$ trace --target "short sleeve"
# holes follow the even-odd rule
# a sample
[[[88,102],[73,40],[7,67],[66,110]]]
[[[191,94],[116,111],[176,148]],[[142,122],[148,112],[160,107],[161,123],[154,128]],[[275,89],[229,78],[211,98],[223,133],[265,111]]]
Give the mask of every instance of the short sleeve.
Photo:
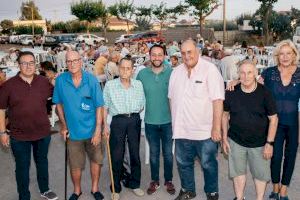
[[[7,82],[3,84],[0,87],[0,109],[6,109],[8,107],[9,103],[9,93],[10,93],[9,91]]]
[[[230,96],[231,92],[230,91],[226,91],[225,94],[225,98],[223,106],[224,107],[224,111],[226,112],[230,112],[230,102],[231,102],[230,98],[231,94]]]
[[[94,103],[97,108],[100,107],[104,106],[104,103],[102,91],[100,85],[97,80],[96,77],[95,78],[92,74],[92,83],[93,95],[93,99]]]
[[[208,92],[211,99],[214,100],[220,99],[224,100],[225,96],[224,98],[225,94],[224,81],[220,73],[216,67],[215,66],[211,67],[210,65],[210,68],[208,72],[207,82],[208,86]]]
[[[170,76],[168,90],[168,98],[171,99],[172,99],[173,95],[173,89],[174,85],[175,73],[177,72],[173,71],[172,71]]]
[[[268,116],[271,116],[277,113],[276,104],[276,103],[271,93],[271,91],[270,93],[267,89],[263,89],[265,90],[264,94],[265,92],[264,105],[264,106],[266,110]]]
[[[103,91],[104,107],[107,108],[111,107],[111,101],[109,91],[110,81],[108,81],[105,86]]]
[[[52,98],[52,102],[55,104],[63,104],[63,101],[61,97],[61,78],[59,77],[55,79],[57,80],[56,81],[54,89]]]

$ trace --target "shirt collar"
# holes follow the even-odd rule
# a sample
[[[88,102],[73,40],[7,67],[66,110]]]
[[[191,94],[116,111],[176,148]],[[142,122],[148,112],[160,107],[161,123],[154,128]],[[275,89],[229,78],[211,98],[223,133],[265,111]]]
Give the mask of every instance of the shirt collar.
[[[124,87],[121,82],[120,78],[116,79],[118,80],[118,83],[119,87],[124,88]],[[135,87],[133,83],[133,79],[131,77],[130,82],[130,88],[133,87],[134,88]]]
[[[82,79],[80,85],[83,85],[87,83],[88,81],[87,73],[82,70],[81,71],[82,75]],[[73,82],[72,76],[70,72],[66,72],[67,74],[66,80],[73,85],[74,85]]]

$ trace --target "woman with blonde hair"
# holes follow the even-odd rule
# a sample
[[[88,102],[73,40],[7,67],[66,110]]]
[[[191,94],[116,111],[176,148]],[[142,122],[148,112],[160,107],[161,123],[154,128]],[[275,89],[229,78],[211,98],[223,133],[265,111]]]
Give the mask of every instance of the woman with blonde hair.
[[[290,184],[290,183],[294,169],[298,145],[299,137],[298,105],[300,94],[300,68],[297,67],[299,59],[299,53],[291,40],[284,40],[279,43],[275,49],[273,55],[277,66],[267,68],[262,74],[260,80],[271,92],[276,101],[279,120],[276,136],[274,141],[269,141],[271,146],[273,144],[273,156],[271,162],[271,175],[273,186],[273,190],[269,197],[270,199],[281,200],[288,200],[287,188]],[[283,157],[283,151],[284,153],[284,160]],[[282,160],[283,162],[283,168],[282,165]]]

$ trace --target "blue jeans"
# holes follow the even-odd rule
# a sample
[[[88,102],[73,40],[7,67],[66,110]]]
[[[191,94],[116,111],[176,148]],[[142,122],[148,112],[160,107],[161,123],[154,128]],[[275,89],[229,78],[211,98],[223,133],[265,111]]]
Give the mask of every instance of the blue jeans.
[[[149,143],[150,149],[150,157],[151,177],[152,181],[159,181],[160,158],[160,143],[162,143],[162,150],[164,162],[164,178],[166,182],[168,181],[172,181],[173,175],[173,163],[172,146],[173,142],[172,137],[172,127],[171,123],[163,124],[159,125],[147,124],[146,122],[145,127],[145,131],[147,139]]]
[[[177,164],[181,182],[181,188],[187,191],[195,192],[194,163],[196,155],[200,159],[200,163],[203,170],[204,178],[204,189],[205,193],[211,193],[218,192],[218,163],[216,158],[217,156],[218,145],[210,139],[204,140],[197,140],[179,139],[175,139],[176,143],[175,150]]]
[[[11,138],[11,148],[15,159],[16,167],[15,173],[16,175],[17,188],[19,195],[19,200],[30,200],[29,181],[29,177],[31,158],[31,149],[33,146],[33,155],[36,166],[37,175],[37,179],[40,192],[43,193],[49,190],[49,186],[48,163],[48,159],[47,157],[48,153],[48,149],[51,138],[51,135],[36,141],[21,141]]]

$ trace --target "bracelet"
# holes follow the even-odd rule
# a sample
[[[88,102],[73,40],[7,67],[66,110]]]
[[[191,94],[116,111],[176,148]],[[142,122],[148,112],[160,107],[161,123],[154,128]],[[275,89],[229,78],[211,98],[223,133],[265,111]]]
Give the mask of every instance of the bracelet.
[[[6,135],[8,133],[6,129],[5,131],[0,131],[0,135]]]

